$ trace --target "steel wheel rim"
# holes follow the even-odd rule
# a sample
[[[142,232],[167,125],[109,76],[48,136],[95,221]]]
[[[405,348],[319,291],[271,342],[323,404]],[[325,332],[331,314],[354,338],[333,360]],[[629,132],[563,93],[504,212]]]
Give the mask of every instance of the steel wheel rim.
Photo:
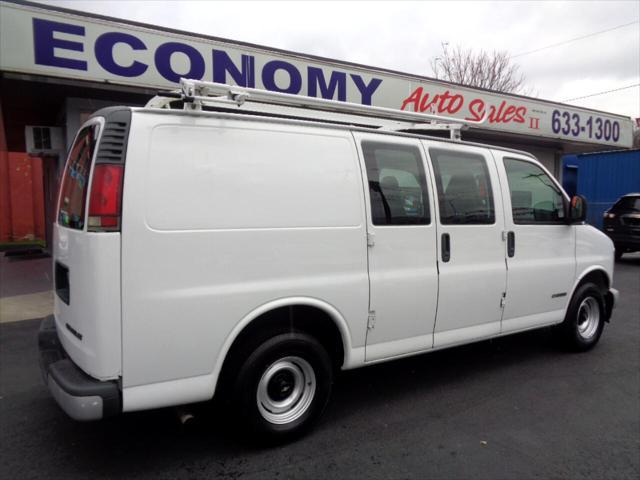
[[[289,356],[278,360],[269,366],[262,375],[258,384],[256,397],[258,410],[263,418],[271,423],[280,425],[289,423],[298,419],[306,412],[314,399],[316,388],[316,379],[314,371],[310,364],[303,358],[295,356]]]
[[[586,297],[581,303],[578,310],[577,326],[579,335],[584,339],[589,339],[594,336],[598,328],[600,321],[600,309],[597,300],[593,297]]]

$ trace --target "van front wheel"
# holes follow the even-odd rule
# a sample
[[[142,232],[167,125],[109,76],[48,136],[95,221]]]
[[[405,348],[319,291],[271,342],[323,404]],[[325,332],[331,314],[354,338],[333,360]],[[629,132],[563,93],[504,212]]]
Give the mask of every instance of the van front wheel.
[[[577,289],[571,301],[564,321],[559,327],[559,332],[566,346],[575,351],[585,351],[594,347],[598,341],[602,333],[604,327],[605,317],[604,299],[600,288],[596,285],[592,283],[585,283]]]
[[[234,401],[238,420],[262,441],[286,441],[303,433],[314,424],[320,416],[328,401],[332,383],[332,364],[326,351],[316,339],[306,334],[294,332],[277,335],[263,342],[246,358],[239,370],[233,389]]]

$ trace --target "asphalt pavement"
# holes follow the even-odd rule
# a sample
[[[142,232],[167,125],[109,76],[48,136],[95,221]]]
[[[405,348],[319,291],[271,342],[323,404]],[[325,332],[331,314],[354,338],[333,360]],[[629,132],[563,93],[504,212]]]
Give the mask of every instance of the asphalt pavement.
[[[129,414],[95,423],[77,423],[64,416],[44,386],[38,369],[36,339],[38,320],[0,324],[0,479],[42,478],[135,478],[166,479],[188,478],[273,479],[300,478],[389,478],[502,479],[569,478],[573,479],[640,478],[640,254],[624,258],[616,264],[615,286],[621,291],[621,301],[598,346],[589,353],[569,354],[555,346],[550,330],[531,332],[342,373],[338,376],[330,405],[319,425],[311,434],[292,444],[266,449],[245,446],[219,424],[225,412],[211,416],[203,405],[196,410],[196,421],[186,426],[180,424],[173,409]]]

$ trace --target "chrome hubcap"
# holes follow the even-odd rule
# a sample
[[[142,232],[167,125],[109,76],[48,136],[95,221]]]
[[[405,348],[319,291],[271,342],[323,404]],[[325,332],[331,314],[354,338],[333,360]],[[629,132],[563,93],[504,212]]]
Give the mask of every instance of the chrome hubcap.
[[[305,359],[295,356],[289,356],[276,361],[265,370],[258,384],[256,399],[258,409],[263,418],[273,424],[286,424],[294,421],[302,416],[312,403],[316,389],[316,378],[312,367]]]
[[[596,299],[592,297],[587,297],[582,301],[578,310],[578,323],[577,321],[578,332],[582,338],[589,339],[594,336],[598,328],[600,320],[600,311],[598,303]]]

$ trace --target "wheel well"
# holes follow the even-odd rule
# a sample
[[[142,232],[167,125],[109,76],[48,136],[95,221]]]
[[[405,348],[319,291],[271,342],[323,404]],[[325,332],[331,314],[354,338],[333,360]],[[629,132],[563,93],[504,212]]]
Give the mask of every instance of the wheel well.
[[[583,277],[579,283],[578,287],[583,284],[590,282],[595,284],[602,288],[603,294],[609,289],[609,281],[608,277],[604,271],[600,270],[593,270]]]
[[[605,272],[601,270],[595,270],[590,272],[582,278],[576,288],[576,290],[582,285],[586,283],[593,283],[599,287],[603,296],[605,312],[605,320],[608,322],[611,318],[614,302],[613,296],[609,290],[610,285],[609,283],[609,279]]]
[[[335,322],[328,313],[316,307],[304,305],[289,305],[291,306],[280,307],[262,314],[250,322],[235,339],[225,358],[216,390],[219,391],[228,385],[233,376],[248,353],[252,351],[268,338],[278,334],[294,331],[302,332],[313,336],[326,350],[330,357],[335,368],[340,368],[344,361],[344,348],[341,334]]]

